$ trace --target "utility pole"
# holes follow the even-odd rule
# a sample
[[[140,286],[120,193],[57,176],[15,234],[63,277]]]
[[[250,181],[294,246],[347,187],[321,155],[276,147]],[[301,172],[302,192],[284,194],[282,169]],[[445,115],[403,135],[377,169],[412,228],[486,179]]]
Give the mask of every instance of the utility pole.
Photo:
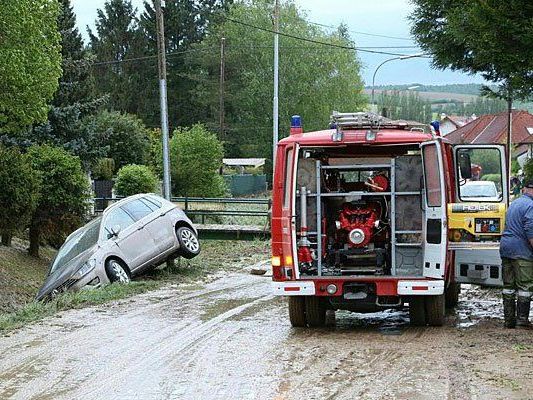
[[[275,0],[274,17],[274,32],[275,30],[274,39],[274,85],[273,108],[273,164],[275,163],[276,155],[276,150],[278,141],[279,133],[279,109],[278,98],[279,76],[279,6],[279,0]]]
[[[220,139],[223,140],[225,136],[224,127],[225,108],[224,101],[225,77],[225,38],[223,37],[221,38],[220,59],[220,76],[219,99],[219,123]]]
[[[171,200],[170,177],[169,144],[167,97],[166,66],[166,62],[163,13],[161,7],[161,0],[153,0],[156,16],[157,34],[158,56],[159,84],[160,94],[161,127],[162,137],[163,159],[163,194],[165,199]]]

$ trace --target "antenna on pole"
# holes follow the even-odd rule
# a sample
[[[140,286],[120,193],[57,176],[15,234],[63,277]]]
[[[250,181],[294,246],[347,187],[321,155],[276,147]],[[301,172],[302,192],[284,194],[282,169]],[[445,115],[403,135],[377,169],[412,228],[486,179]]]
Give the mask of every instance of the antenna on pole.
[[[164,24],[163,15],[161,7],[161,0],[153,0],[156,16],[157,34],[158,56],[159,84],[160,94],[161,125],[163,156],[163,194],[165,199],[171,200],[170,177],[169,144],[168,114],[167,103],[167,93],[166,70],[165,42],[164,33]]]
[[[279,133],[279,109],[278,98],[279,76],[279,6],[279,0],[275,0],[274,15],[274,32],[275,30],[274,39],[274,85],[273,108],[273,163],[275,163],[276,155],[276,150],[278,141]]]

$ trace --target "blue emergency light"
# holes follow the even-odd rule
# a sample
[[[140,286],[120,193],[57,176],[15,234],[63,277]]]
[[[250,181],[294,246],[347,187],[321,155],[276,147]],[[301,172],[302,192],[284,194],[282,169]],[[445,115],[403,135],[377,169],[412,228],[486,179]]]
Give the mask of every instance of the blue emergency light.
[[[301,117],[298,115],[293,115],[291,118],[291,128],[302,128],[302,124]]]
[[[440,135],[440,122],[436,120],[434,122],[433,120],[430,124],[434,129],[436,133]]]

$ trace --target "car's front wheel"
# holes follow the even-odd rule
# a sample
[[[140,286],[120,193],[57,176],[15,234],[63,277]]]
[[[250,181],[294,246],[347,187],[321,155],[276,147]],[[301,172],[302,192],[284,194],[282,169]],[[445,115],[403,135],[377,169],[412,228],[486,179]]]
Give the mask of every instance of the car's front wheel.
[[[177,229],[176,232],[180,247],[179,254],[187,259],[191,259],[196,256],[200,253],[200,244],[197,236],[195,232],[190,228],[185,226]]]
[[[116,282],[124,284],[129,283],[131,279],[125,267],[118,261],[114,259],[111,259],[106,262],[105,268],[108,277],[112,283]]]

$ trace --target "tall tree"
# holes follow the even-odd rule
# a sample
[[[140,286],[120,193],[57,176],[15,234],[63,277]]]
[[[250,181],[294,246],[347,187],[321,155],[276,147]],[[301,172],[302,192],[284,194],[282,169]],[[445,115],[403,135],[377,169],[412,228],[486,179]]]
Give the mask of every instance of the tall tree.
[[[385,109],[388,116],[393,119],[402,119],[415,121],[428,124],[427,123],[431,122],[432,114],[431,105],[429,101],[422,99],[418,93],[413,91],[405,92],[394,90],[392,91],[383,91],[378,98],[378,109]]]
[[[258,0],[253,2],[239,2],[230,7],[229,18],[200,44],[193,47],[197,51],[189,54],[189,64],[198,71],[195,78],[198,82],[194,91],[195,101],[202,106],[200,110],[207,125],[212,131],[218,131],[220,60],[220,37],[226,38],[225,77],[226,84],[225,93],[226,134],[223,138],[228,156],[254,156],[271,158],[272,150],[273,36],[270,32],[235,23],[230,20],[240,21],[272,31],[272,1]],[[290,115],[297,114],[302,116],[305,130],[321,129],[326,128],[332,111],[358,111],[365,103],[360,75],[360,65],[355,51],[310,43],[287,37],[280,37],[280,137],[288,134]],[[353,46],[352,42],[347,36],[344,28],[327,35],[318,27],[307,22],[302,12],[291,2],[282,3],[280,30],[298,36],[343,46]]]
[[[47,114],[49,108],[48,104],[58,86],[58,79],[61,73],[60,36],[58,32],[56,20],[59,12],[58,0],[8,0],[1,3],[0,11],[0,135],[19,131],[23,127],[46,120]]]
[[[198,107],[191,101],[193,93],[196,87],[198,77],[195,69],[185,62],[187,53],[191,51],[194,44],[199,43],[208,35],[213,23],[232,1],[226,0],[207,0],[200,2],[185,0],[167,0],[163,8],[165,31],[165,46],[168,54],[167,61],[168,110],[170,123],[172,127],[189,125],[203,119],[202,115],[198,112]],[[142,63],[146,76],[151,77],[152,84],[139,88],[145,101],[138,113],[146,122],[150,126],[157,126],[159,122],[159,109],[153,105],[158,104],[157,75],[157,63],[153,62],[149,63]],[[144,10],[139,19],[139,32],[140,48],[136,49],[136,54],[157,54],[155,10],[149,2],[144,1]]]
[[[62,75],[59,81],[59,87],[54,95],[51,108],[48,114],[48,120],[43,124],[35,125],[32,129],[20,132],[16,135],[19,143],[23,145],[40,144],[46,143],[61,147],[80,157],[87,168],[96,158],[105,155],[105,146],[102,146],[102,133],[93,130],[83,122],[83,118],[96,112],[101,105],[107,101],[105,97],[95,98],[92,79],[90,72],[93,62],[93,58],[84,48],[83,40],[76,26],[76,19],[69,0],[61,0],[60,8],[57,23],[61,37]]]
[[[135,103],[138,99],[137,95],[131,90],[132,81],[131,77],[132,71],[141,68],[143,64],[124,62],[123,61],[132,57],[132,48],[136,39],[138,25],[136,16],[137,10],[132,5],[131,0],[107,0],[103,8],[97,11],[96,30],[94,34],[89,28],[90,46],[91,51],[98,61],[104,64],[97,64],[93,70],[97,89],[100,94],[108,93],[110,97],[109,106],[116,110],[134,112]]]
[[[90,32],[91,41],[90,46],[98,61],[104,61],[93,70],[98,80],[98,89],[100,93],[109,93],[111,98],[109,104],[112,109],[135,114],[142,118],[149,127],[159,126],[159,99],[155,13],[151,2],[145,1],[143,11],[139,17],[130,0],[107,0],[103,10],[99,10],[95,33]],[[207,0],[199,2],[187,0],[167,0],[164,7],[166,49],[169,55],[167,58],[169,119],[171,126],[187,125],[198,120],[197,108],[191,102],[191,94],[196,84],[195,77],[196,73],[185,64],[185,52],[189,51],[192,44],[200,42],[208,33],[210,25],[229,0]]]
[[[415,8],[410,18],[413,23],[412,32],[423,50],[431,54],[433,58],[433,64],[438,68],[449,68],[470,73],[480,73],[485,79],[499,84],[499,89],[486,88],[486,92],[508,100],[528,97],[533,89],[533,31],[530,26],[533,15],[533,3],[528,0],[513,0],[509,1],[491,0],[477,1],[463,0],[444,1],[436,0],[413,0]]]

